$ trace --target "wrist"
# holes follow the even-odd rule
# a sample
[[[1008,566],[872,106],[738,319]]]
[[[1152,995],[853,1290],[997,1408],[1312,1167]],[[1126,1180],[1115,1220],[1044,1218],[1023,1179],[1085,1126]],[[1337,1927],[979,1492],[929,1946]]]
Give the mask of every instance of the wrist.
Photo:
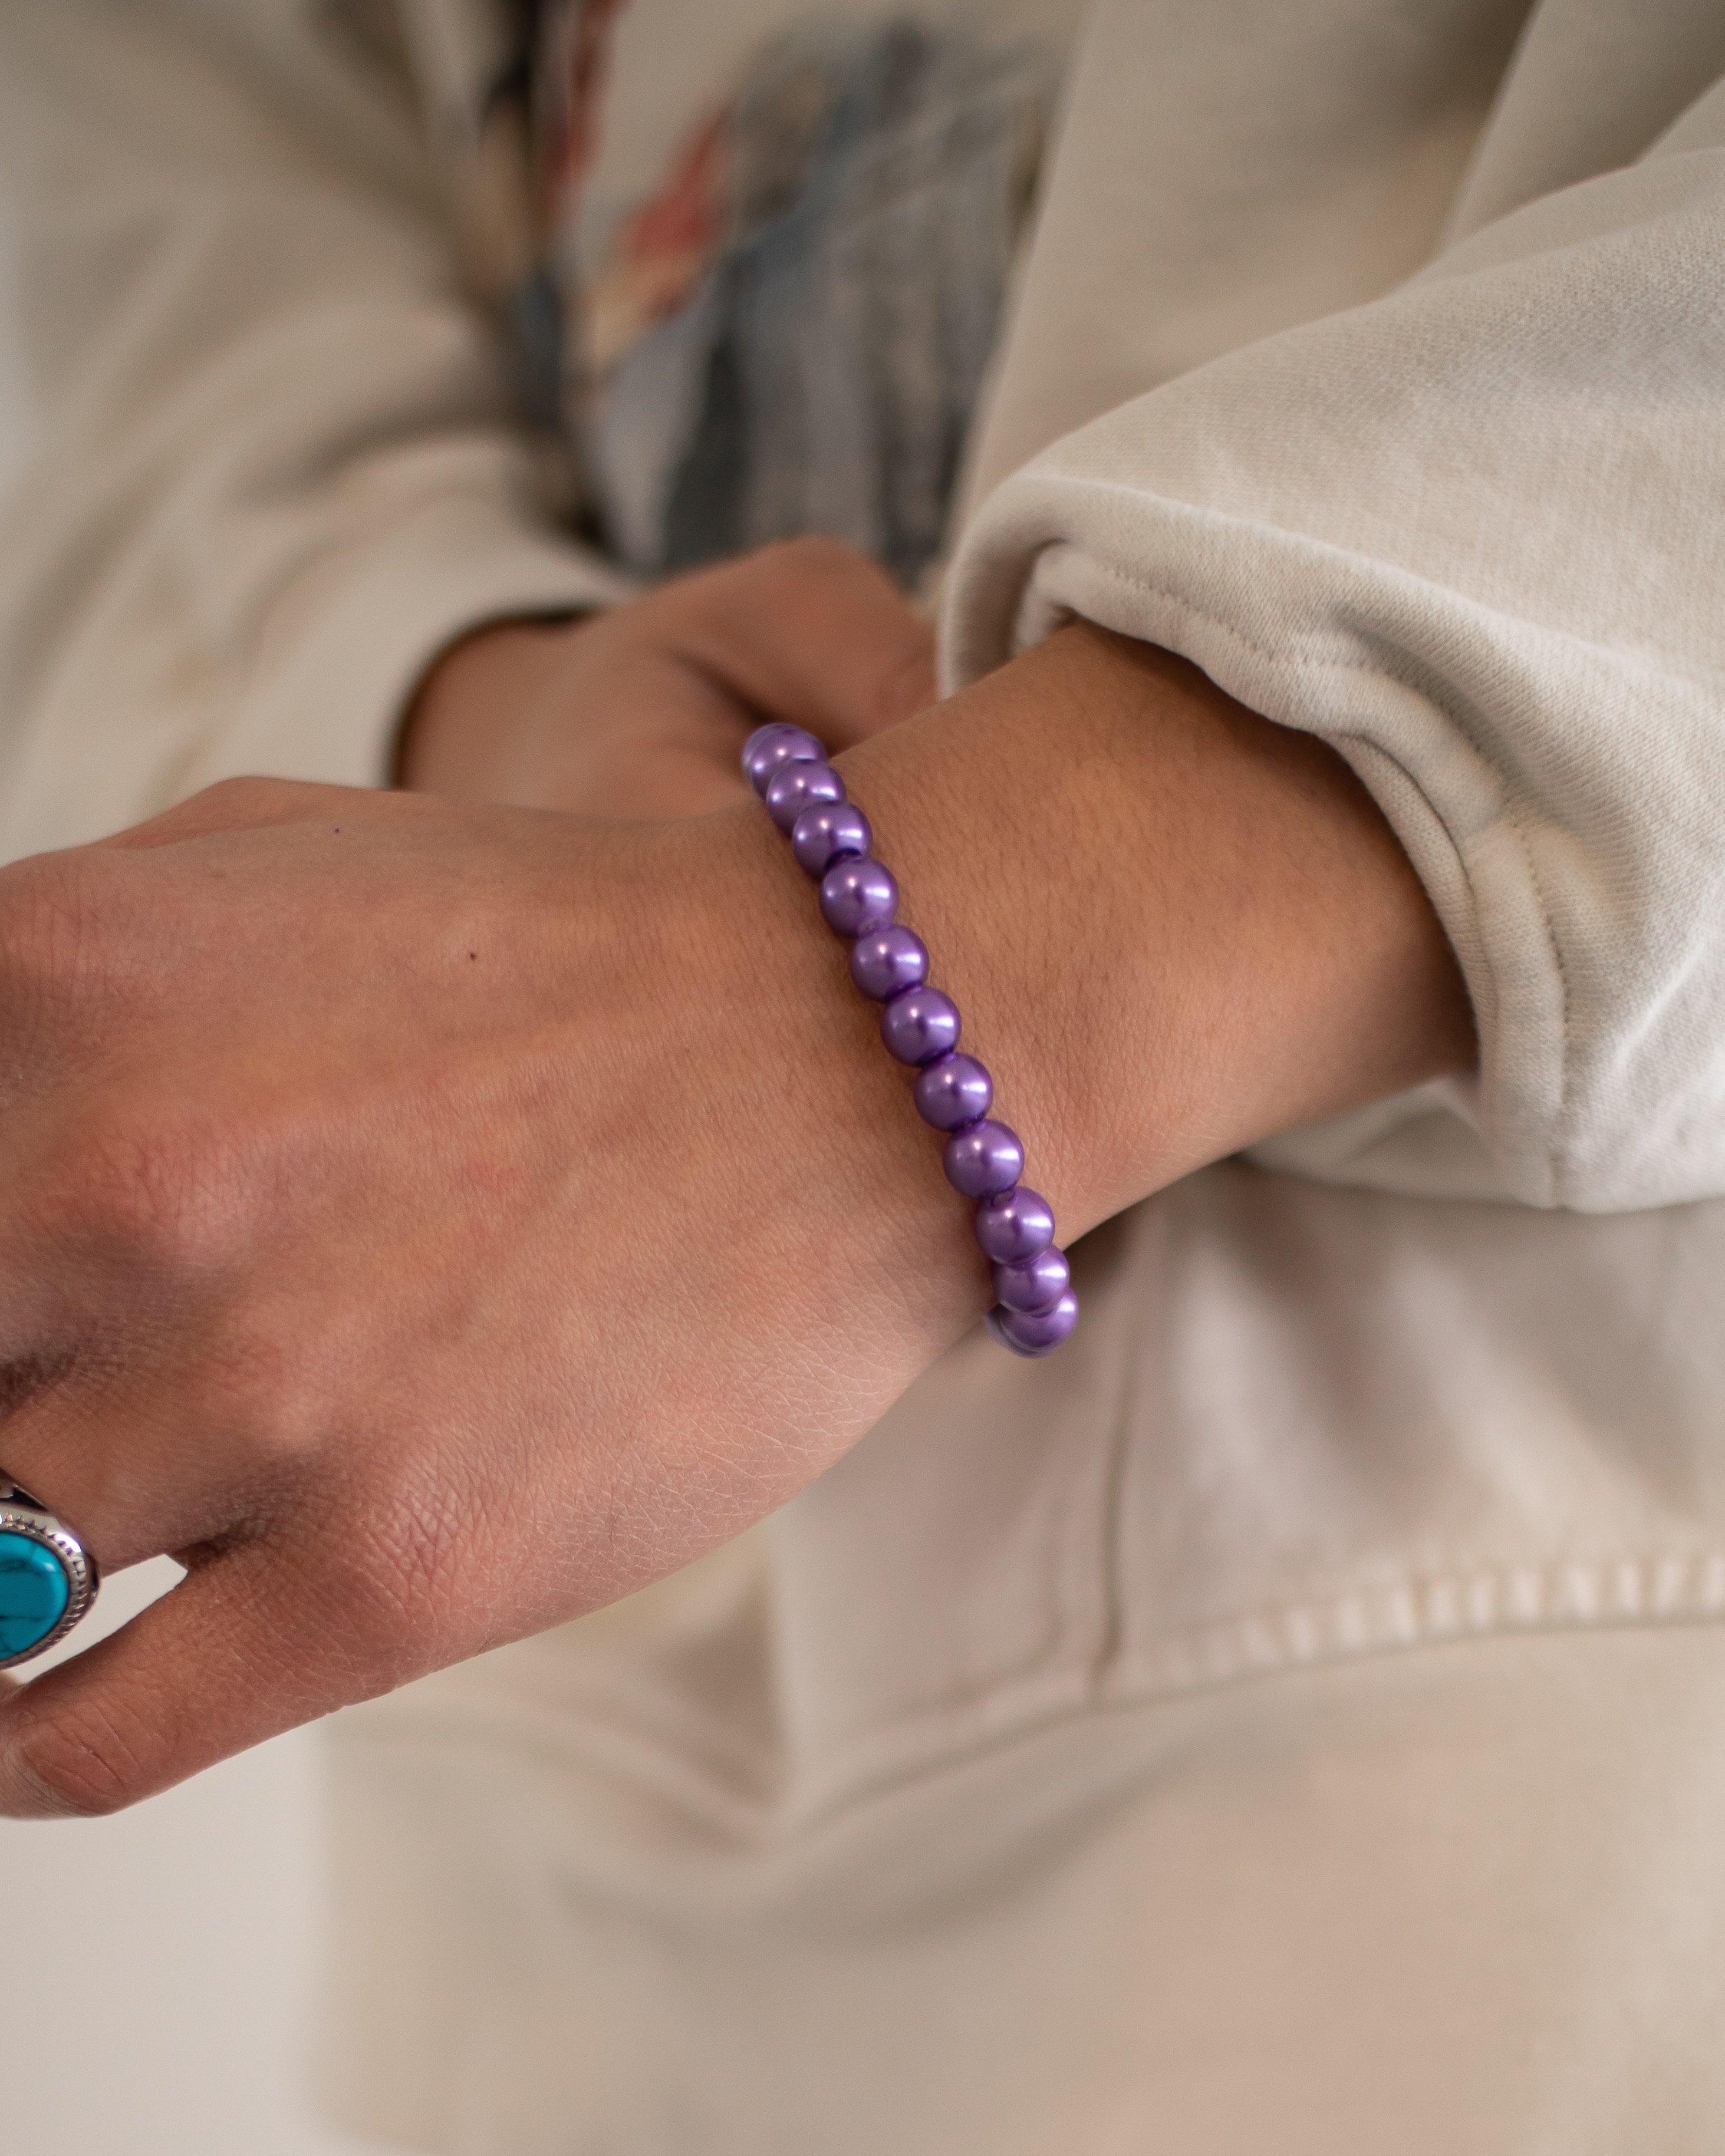
[[[572,634],[592,618],[585,613],[496,619],[477,626],[444,647],[425,669],[409,701],[396,737],[393,779],[398,788],[475,801],[494,798],[498,790],[493,764],[503,716],[531,703],[556,676]]]
[[[840,767],[905,894],[902,915],[930,944],[937,982],[951,988],[966,1014],[966,1044],[995,1072],[999,1113],[1024,1137],[1035,1183],[1073,1235],[1209,1160],[1471,1063],[1472,1019],[1452,952],[1403,850],[1364,788],[1327,746],[1253,715],[1173,655],[1078,624],[921,719],[845,754]]]
[[[901,917],[928,942],[933,984],[950,989],[965,1015],[963,1045],[993,1070],[996,1113],[1024,1139],[1031,1180],[1073,1235],[1204,1163],[1276,1132],[1362,1104],[1471,1060],[1471,1024],[1452,953],[1406,858],[1363,788],[1322,743],[1261,721],[1170,655],[1079,626],[929,714],[843,755],[839,765],[903,892]],[[655,926],[647,968],[680,1018],[665,1058],[712,1106],[695,1126],[718,1137],[741,1214],[740,1265],[849,1358],[864,1342],[908,1378],[988,1305],[990,1281],[971,1237],[970,1207],[946,1185],[937,1139],[915,1113],[909,1075],[881,1045],[879,1009],[850,984],[847,944],[821,921],[814,888],[757,803],[647,834],[639,904]]]

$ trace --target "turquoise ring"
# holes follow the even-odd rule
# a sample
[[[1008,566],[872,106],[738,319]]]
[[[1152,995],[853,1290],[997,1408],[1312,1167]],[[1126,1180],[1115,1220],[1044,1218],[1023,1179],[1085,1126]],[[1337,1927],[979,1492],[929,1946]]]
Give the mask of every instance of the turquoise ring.
[[[50,1649],[80,1620],[94,1602],[100,1584],[98,1566],[72,1532],[25,1492],[0,1477],[0,1671],[31,1660]]]

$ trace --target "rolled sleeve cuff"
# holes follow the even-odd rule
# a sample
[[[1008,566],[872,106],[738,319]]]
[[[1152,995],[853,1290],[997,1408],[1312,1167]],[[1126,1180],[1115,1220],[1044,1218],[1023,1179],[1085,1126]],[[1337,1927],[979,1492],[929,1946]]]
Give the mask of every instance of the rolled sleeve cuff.
[[[235,775],[254,775],[369,787],[388,783],[398,726],[417,684],[440,650],[489,620],[535,613],[606,607],[630,596],[634,587],[577,543],[523,525],[505,506],[475,497],[444,501],[422,511],[382,539],[328,554],[279,605],[240,706],[186,776],[185,793]]]

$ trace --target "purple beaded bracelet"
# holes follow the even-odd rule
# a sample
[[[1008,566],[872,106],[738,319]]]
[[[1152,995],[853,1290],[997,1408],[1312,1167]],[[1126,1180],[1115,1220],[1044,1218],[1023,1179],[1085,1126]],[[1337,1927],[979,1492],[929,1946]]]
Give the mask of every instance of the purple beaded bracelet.
[[[943,1163],[949,1182],[976,1204],[977,1241],[993,1264],[997,1304],[986,1320],[993,1337],[1018,1354],[1033,1358],[1050,1353],[1070,1334],[1078,1316],[1066,1260],[1054,1243],[1055,1219],[1045,1200],[1018,1181],[1024,1163],[1024,1146],[1011,1128],[988,1116],[993,1090],[990,1074],[978,1060],[958,1050],[961,1016],[951,998],[927,985],[928,952],[918,936],[895,921],[900,896],[894,877],[870,853],[872,830],[815,737],[793,726],[775,722],[757,730],[744,747],[742,768],[780,829],[788,834],[796,861],[819,886],[819,907],[829,926],[851,942],[850,972],[858,988],[883,1006],[880,1031],[896,1059],[916,1069],[914,1101],[924,1121],[947,1135]]]

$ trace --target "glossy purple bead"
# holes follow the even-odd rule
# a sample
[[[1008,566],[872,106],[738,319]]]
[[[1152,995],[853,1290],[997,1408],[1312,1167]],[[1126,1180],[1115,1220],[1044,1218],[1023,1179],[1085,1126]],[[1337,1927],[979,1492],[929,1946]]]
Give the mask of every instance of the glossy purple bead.
[[[961,1019],[956,1005],[942,991],[921,985],[893,998],[884,1007],[880,1024],[881,1038],[889,1050],[899,1061],[913,1065],[925,1064],[954,1048],[960,1034]]]
[[[838,934],[855,937],[870,927],[890,924],[897,908],[898,891],[895,880],[882,865],[870,858],[842,860],[827,870],[821,880],[819,902],[824,918]]]
[[[756,730],[749,737],[742,753],[742,767],[757,793],[763,798],[773,777],[785,762],[797,761],[826,762],[826,749],[811,733],[789,724],[777,721]]]
[[[802,811],[791,828],[792,850],[799,865],[811,876],[819,879],[837,860],[867,855],[873,839],[866,817],[852,803],[840,801],[819,803]]]
[[[856,941],[850,953],[850,968],[853,982],[864,994],[882,1003],[905,990],[922,985],[927,979],[929,961],[926,947],[914,932],[901,926],[890,926],[867,932]]]
[[[1051,1308],[1070,1286],[1070,1268],[1063,1252],[1052,1245],[1031,1259],[1012,1265],[996,1265],[993,1274],[997,1300],[1007,1308],[1018,1312],[1036,1312]]]
[[[824,803],[839,803],[846,798],[845,781],[830,764],[798,760],[783,764],[770,780],[764,798],[769,814],[780,830],[788,834],[805,809]]]
[[[922,1119],[938,1130],[952,1132],[985,1116],[993,1102],[993,1086],[989,1073],[978,1060],[961,1052],[942,1056],[922,1068],[913,1090],[916,1106]]]
[[[1022,1357],[1034,1358],[1050,1353],[1068,1337],[1076,1326],[1078,1312],[1077,1298],[1069,1291],[1049,1310],[1033,1313],[1016,1312],[998,1306],[988,1313],[986,1320],[990,1334],[999,1342]]]
[[[985,1255],[998,1264],[1016,1264],[1036,1256],[1052,1243],[1055,1228],[1052,1209],[1043,1198],[1033,1190],[1022,1186],[989,1198],[977,1207],[974,1224],[976,1239]]]
[[[948,1180],[965,1195],[977,1199],[1011,1188],[1017,1182],[1025,1161],[1022,1142],[1007,1125],[986,1118],[952,1136],[944,1148],[943,1163]]]

